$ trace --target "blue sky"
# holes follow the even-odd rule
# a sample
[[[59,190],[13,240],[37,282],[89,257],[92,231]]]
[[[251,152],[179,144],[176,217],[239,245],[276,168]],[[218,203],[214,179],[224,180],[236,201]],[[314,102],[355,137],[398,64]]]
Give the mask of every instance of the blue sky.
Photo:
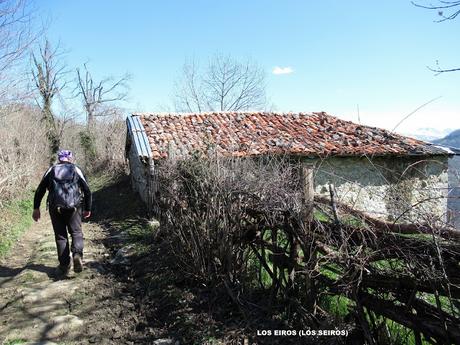
[[[368,1],[362,0],[305,0],[161,1],[134,0],[130,1],[87,0],[71,1],[48,0],[37,3],[42,17],[51,18],[47,36],[54,42],[59,41],[68,50],[67,63],[71,66],[81,66],[86,60],[96,76],[121,75],[128,72],[132,75],[129,102],[125,104],[128,111],[161,111],[170,104],[174,84],[186,59],[194,58],[204,64],[215,53],[229,54],[238,59],[251,59],[267,72],[267,93],[271,102],[278,111],[324,111],[342,118],[358,121],[358,105],[361,123],[392,129],[406,115],[421,105],[437,97],[442,97],[418,111],[398,128],[402,132],[422,127],[447,128],[460,128],[460,72],[436,75],[426,67],[435,66],[437,59],[443,68],[460,67],[460,19],[436,24],[437,13],[416,7],[406,0]],[[274,67],[291,68],[291,74],[273,74]]]

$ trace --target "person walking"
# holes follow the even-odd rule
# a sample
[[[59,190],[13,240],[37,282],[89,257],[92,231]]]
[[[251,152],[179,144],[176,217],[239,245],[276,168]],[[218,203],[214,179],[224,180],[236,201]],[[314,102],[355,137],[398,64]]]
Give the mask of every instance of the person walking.
[[[73,163],[73,153],[68,150],[62,150],[58,152],[58,163],[50,167],[44,175],[35,193],[32,219],[37,222],[41,218],[40,209],[40,204],[47,189],[48,191],[47,203],[54,231],[59,263],[57,270],[58,275],[67,276],[71,265],[70,250],[72,253],[74,271],[79,274],[83,269],[83,234],[81,225],[82,221],[82,216],[88,219],[91,215],[91,207],[92,201],[91,192],[85,177],[80,168]],[[69,247],[68,232],[73,240],[70,249]]]

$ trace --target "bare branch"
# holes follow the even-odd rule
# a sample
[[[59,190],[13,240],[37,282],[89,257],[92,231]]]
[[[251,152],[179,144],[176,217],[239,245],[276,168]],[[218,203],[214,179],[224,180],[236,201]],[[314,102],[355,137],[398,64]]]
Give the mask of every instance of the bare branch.
[[[29,0],[1,0],[0,3],[0,88],[0,98],[7,97],[8,89],[12,86],[17,86],[19,82],[17,76],[12,77],[12,70],[23,60],[32,44],[42,32],[32,33],[32,11],[29,7]]]
[[[176,108],[179,111],[194,112],[209,111],[239,111],[243,110],[264,108],[266,104],[265,89],[265,74],[258,66],[249,62],[241,63],[228,56],[216,55],[209,62],[206,70],[200,71],[194,62],[185,64],[183,70],[183,75],[181,81],[176,83],[174,96]]]
[[[55,97],[59,95],[66,86],[66,82],[64,77],[68,72],[62,58],[65,53],[58,44],[53,48],[49,41],[47,39],[39,48],[39,54],[32,53],[32,69],[31,73],[35,86],[36,90],[40,96],[41,102],[38,102],[42,113],[42,121],[44,122],[49,142],[50,150],[50,161],[52,162],[54,158],[54,154],[59,149],[61,137],[61,131],[59,131],[56,117],[53,113],[52,108],[52,104]]]
[[[449,72],[453,72],[460,71],[460,68],[456,68],[446,69],[440,68],[439,63],[437,60],[436,63],[437,68],[426,67],[429,69],[429,70],[436,73],[435,75],[440,75],[438,74]]]
[[[460,6],[460,0],[450,1],[438,0],[438,5],[422,5],[413,1],[410,2],[415,6],[426,9],[432,10],[436,10],[438,13],[438,15],[443,18],[435,22],[442,22],[455,19],[460,13]],[[455,72],[460,71],[460,68],[454,68],[444,69],[439,67],[438,61],[436,60],[437,68],[428,67],[429,70],[436,73],[437,76],[442,73],[451,72]],[[455,9],[445,16],[444,10],[450,10]]]
[[[111,114],[108,107],[103,107],[104,104],[117,102],[126,100],[128,93],[128,82],[131,77],[127,74],[116,80],[112,77],[105,78],[96,83],[88,69],[86,62],[84,65],[84,76],[78,67],[76,70],[77,80],[76,94],[82,98],[83,104],[86,114],[88,127],[90,127],[97,116],[107,116]]]
[[[450,9],[458,7],[460,7],[460,1],[445,1],[439,0],[439,5],[427,5],[429,6],[421,5],[413,1],[410,2],[414,5],[414,6],[426,9],[433,10],[437,10],[438,14],[438,15],[443,18],[435,22],[442,22],[448,20],[452,20],[456,18],[460,13],[460,8],[459,10],[455,10],[449,14],[445,15],[444,10],[446,9]]]

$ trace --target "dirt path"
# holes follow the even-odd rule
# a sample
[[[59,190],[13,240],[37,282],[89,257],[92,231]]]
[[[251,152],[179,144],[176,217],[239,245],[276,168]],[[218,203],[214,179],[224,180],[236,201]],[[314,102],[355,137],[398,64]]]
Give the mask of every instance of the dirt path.
[[[43,212],[44,217],[30,228],[12,249],[9,256],[0,261],[0,343],[5,345],[22,344],[130,344],[125,335],[133,330],[138,322],[136,314],[134,298],[128,294],[125,286],[110,273],[110,256],[103,243],[110,235],[102,228],[95,223],[84,223],[85,241],[84,272],[76,274],[71,271],[67,279],[57,279],[54,272],[57,262],[54,238],[49,217]]]

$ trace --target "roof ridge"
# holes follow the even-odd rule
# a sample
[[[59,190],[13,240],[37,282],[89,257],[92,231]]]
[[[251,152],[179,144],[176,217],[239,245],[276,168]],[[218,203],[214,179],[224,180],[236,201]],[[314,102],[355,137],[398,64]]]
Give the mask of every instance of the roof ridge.
[[[319,112],[279,112],[251,111],[210,111],[206,112],[135,112],[130,115],[135,116],[141,116],[148,117],[153,116],[157,117],[178,116],[193,116],[224,115],[265,115],[286,116],[290,115],[307,116],[322,116],[332,118],[353,125],[386,132],[400,137],[407,138],[408,136],[400,134],[390,130],[378,127],[354,122],[350,120],[342,119],[334,115],[329,114],[323,111]],[[416,140],[423,141],[418,139]]]
[[[312,113],[304,112],[278,112],[268,111],[270,112],[264,111],[210,111],[206,112],[134,112],[130,115],[135,116],[191,116],[221,114],[234,114],[257,115],[309,115],[307,116],[315,115],[319,115],[335,117],[331,115],[324,112],[310,112]]]

